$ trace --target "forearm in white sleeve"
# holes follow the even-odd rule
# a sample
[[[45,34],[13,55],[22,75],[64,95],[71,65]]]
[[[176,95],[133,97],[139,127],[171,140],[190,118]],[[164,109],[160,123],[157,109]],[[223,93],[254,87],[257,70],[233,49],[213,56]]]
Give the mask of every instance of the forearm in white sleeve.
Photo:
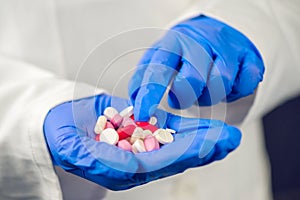
[[[76,98],[93,95],[96,92],[101,94],[101,91],[84,84],[77,84],[73,82],[60,79],[48,72],[31,65],[0,56],[0,186],[0,199],[34,199],[57,200],[62,199],[59,183],[54,171],[43,133],[43,124],[44,118],[49,110],[56,105],[68,100],[74,99],[74,87],[76,86]]]

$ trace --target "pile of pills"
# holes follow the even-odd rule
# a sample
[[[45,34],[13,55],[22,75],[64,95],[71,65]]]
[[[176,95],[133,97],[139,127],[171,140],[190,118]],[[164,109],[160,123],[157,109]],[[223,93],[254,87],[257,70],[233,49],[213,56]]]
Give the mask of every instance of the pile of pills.
[[[107,107],[104,111],[103,115],[99,116],[96,123],[94,130],[96,135],[95,140],[117,146],[124,150],[133,152],[134,153],[147,152],[159,149],[161,145],[173,142],[174,139],[172,134],[176,132],[172,129],[163,129],[156,126],[157,122],[157,118],[153,116],[150,118],[149,122],[135,122],[133,114],[133,106],[130,106],[119,112],[115,108],[111,107]]]

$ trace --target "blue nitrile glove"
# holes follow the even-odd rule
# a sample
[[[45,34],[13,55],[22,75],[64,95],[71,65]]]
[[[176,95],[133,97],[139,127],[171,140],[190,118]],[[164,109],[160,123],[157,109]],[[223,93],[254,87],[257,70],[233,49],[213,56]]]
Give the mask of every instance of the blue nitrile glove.
[[[174,142],[163,146],[158,150],[150,152],[136,154],[123,150],[116,146],[94,140],[95,135],[93,129],[96,122],[97,116],[101,115],[106,107],[111,106],[116,108],[120,111],[129,105],[129,101],[121,98],[104,95],[80,99],[72,102],[67,102],[59,105],[50,110],[45,119],[44,124],[44,133],[54,165],[60,166],[67,171],[94,182],[112,190],[122,190],[130,188],[161,178],[173,175],[182,172],[187,169],[193,167],[201,166],[223,158],[238,146],[240,142],[241,135],[238,129],[227,125],[220,121],[199,119],[191,119],[183,118],[170,114],[158,109],[155,115],[158,119],[159,127],[168,127],[177,131]]]
[[[136,71],[129,84],[129,95],[131,100],[135,107],[134,113],[136,118],[141,121],[147,121],[155,110],[161,99],[168,85],[172,83],[168,95],[168,102],[171,107],[179,109],[185,109],[196,103],[200,106],[206,106],[215,104],[221,101],[225,101],[230,102],[253,93],[259,83],[263,79],[264,67],[262,59],[256,47],[243,34],[231,27],[217,20],[202,15],[182,22],[172,28],[157,42],[146,52],[137,67]]]

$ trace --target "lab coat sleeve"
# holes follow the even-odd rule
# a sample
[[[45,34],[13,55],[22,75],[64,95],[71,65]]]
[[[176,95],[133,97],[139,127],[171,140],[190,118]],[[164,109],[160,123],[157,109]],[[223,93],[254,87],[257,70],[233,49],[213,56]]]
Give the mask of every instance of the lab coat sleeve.
[[[300,72],[300,57],[297,55],[300,50],[300,20],[299,15],[300,5],[300,1],[296,0],[290,0],[283,2],[279,0],[199,0],[192,6],[194,7],[176,21],[178,21],[202,14],[215,18],[235,28],[245,35],[253,42],[260,52],[263,58],[266,69],[263,82],[260,85],[257,92],[255,101],[248,115],[248,119],[252,118],[260,117],[265,113],[269,111],[282,102],[299,94],[300,90],[299,78]]]
[[[43,131],[43,122],[46,115],[49,110],[56,105],[68,100],[91,95],[103,92],[88,85],[65,80],[59,78],[47,71],[42,70],[30,64],[5,57],[0,55],[0,155],[0,199],[33,199],[58,200],[62,198],[58,180],[55,174],[44,138]]]

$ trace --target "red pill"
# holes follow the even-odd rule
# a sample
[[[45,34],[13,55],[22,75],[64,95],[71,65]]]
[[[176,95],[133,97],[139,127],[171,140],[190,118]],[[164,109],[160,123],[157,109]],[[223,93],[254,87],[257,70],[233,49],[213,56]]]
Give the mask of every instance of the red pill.
[[[149,122],[136,122],[137,125],[141,127],[146,126],[150,124]]]
[[[131,115],[130,117],[133,121],[134,119],[134,115]]]
[[[140,127],[145,130],[149,130],[153,133],[154,132],[158,129],[157,127],[153,125],[148,122],[136,122],[136,124]]]
[[[119,136],[119,140],[122,140],[127,138],[131,136],[133,133],[136,127],[133,125],[129,125],[125,127],[123,127],[118,129],[117,132]]]

